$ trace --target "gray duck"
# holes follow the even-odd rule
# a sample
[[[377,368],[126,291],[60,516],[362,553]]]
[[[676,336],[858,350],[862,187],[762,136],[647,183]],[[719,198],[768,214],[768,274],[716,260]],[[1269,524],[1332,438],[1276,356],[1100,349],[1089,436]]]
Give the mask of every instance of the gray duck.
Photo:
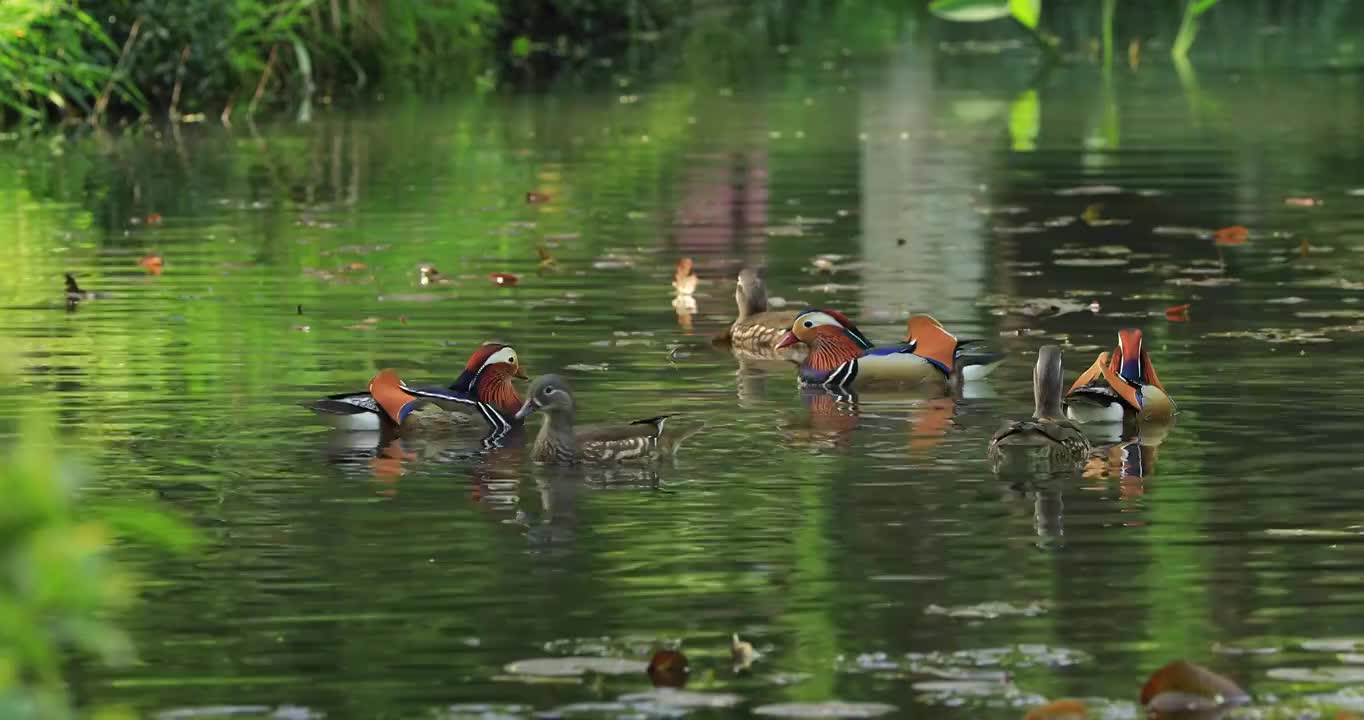
[[[736,285],[735,296],[738,313],[737,318],[727,330],[716,338],[717,342],[729,344],[736,352],[764,359],[783,359],[799,362],[808,354],[808,349],[802,345],[779,349],[775,347],[790,328],[799,312],[795,311],[769,311],[767,293],[764,280],[758,271],[746,267],[739,274]]]
[[[538,377],[531,383],[526,400],[514,417],[519,421],[538,411],[547,415],[533,445],[532,458],[539,463],[574,464],[581,462],[606,463],[638,461],[648,462],[673,455],[683,440],[698,431],[700,427],[684,432],[665,432],[665,423],[671,416],[665,415],[622,424],[606,424],[580,427],[576,426],[576,400],[564,380],[559,375],[549,374]]]
[[[1062,401],[1063,370],[1061,349],[1053,344],[1040,347],[1033,380],[1035,403],[1034,415],[1029,419],[1013,422],[994,434],[989,447],[988,455],[996,472],[1011,464],[1014,459],[1031,460],[1034,465],[1058,469],[1081,464],[1090,452],[1090,444],[1084,432],[1065,416]]]

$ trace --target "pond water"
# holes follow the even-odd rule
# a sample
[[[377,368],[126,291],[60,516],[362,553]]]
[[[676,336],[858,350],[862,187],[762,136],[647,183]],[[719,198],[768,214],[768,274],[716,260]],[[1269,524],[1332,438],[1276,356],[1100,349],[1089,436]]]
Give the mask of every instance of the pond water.
[[[21,383],[0,417],[12,437],[24,407],[54,414],[63,446],[85,458],[93,497],[159,504],[199,527],[205,546],[183,559],[130,547],[146,596],[127,618],[141,656],[131,669],[77,668],[80,697],[169,717],[656,716],[739,716],[827,700],[886,704],[913,718],[1015,718],[1046,697],[1108,698],[1113,717],[1133,717],[1139,684],[1154,667],[1182,656],[1231,675],[1261,702],[1339,690],[1364,679],[1364,557],[1360,450],[1364,338],[1364,84],[1356,73],[1178,72],[1159,63],[1106,76],[1090,64],[1061,68],[1029,84],[1029,69],[913,48],[882,57],[798,56],[736,87],[679,83],[323,113],[316,121],[5,143],[0,162],[0,224],[9,229],[0,329]],[[534,465],[518,447],[480,453],[476,441],[397,441],[329,432],[297,403],[364,384],[386,366],[414,382],[449,382],[480,341],[513,342],[531,373],[563,372],[589,421],[680,413],[708,427],[657,469],[557,471]],[[853,406],[804,401],[789,367],[743,367],[707,341],[733,318],[733,277],[744,264],[766,266],[773,296],[841,310],[882,342],[900,338],[908,312],[932,312],[952,330],[1012,353],[988,383],[957,399],[876,394]],[[1062,343],[1071,379],[1126,326],[1138,326],[1181,414],[1165,437],[1102,447],[1080,476],[1023,484],[991,475],[984,451],[994,429],[1031,411],[1031,365],[1039,344]],[[690,696],[654,696],[642,666],[658,647],[679,647],[690,657]],[[672,307],[672,266],[690,256],[703,280],[689,324]],[[65,311],[60,284],[66,271],[103,296]],[[760,656],[746,671],[731,667],[730,634],[752,641]],[[419,264],[435,264],[450,283],[421,286]],[[594,673],[533,661],[585,656]],[[814,268],[819,254],[841,254],[830,274]],[[520,274],[515,287],[494,286],[488,273]],[[138,265],[151,252],[165,262],[158,275]],[[539,268],[538,245],[552,253],[556,268]]]

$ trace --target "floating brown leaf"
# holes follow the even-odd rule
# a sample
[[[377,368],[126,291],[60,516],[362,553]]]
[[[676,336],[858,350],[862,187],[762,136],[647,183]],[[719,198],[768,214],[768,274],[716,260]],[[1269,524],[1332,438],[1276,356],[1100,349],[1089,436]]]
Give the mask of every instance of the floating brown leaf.
[[[1244,244],[1248,239],[1249,231],[1243,226],[1238,225],[1222,228],[1214,232],[1214,243],[1217,245],[1237,245]]]
[[[163,268],[163,260],[161,256],[155,253],[151,253],[141,258],[138,262],[139,266],[147,270],[149,274],[156,275],[161,275]]]
[[[1248,700],[1247,694],[1232,681],[1199,665],[1183,660],[1176,660],[1156,670],[1142,687],[1140,701],[1149,711],[1170,712],[1193,710],[1205,710],[1222,706],[1240,704]]]
[[[1184,304],[1167,308],[1165,314],[1168,321],[1175,322],[1187,322],[1189,318],[1188,314],[1190,308],[1190,304]]]
[[[1073,699],[1062,699],[1053,701],[1033,709],[1026,714],[1024,720],[1086,720],[1088,716],[1088,708],[1082,701]]]
[[[488,276],[494,285],[511,287],[518,284],[521,276],[510,273],[490,273]]]
[[[1320,206],[1324,203],[1317,198],[1307,197],[1289,197],[1284,200],[1285,205],[1293,207],[1315,207]]]
[[[651,657],[647,670],[649,676],[655,687],[671,687],[680,688],[685,687],[689,671],[687,658],[680,651],[670,650],[659,650]]]
[[[547,193],[536,191],[531,191],[526,193],[525,200],[528,204],[542,204],[548,202],[553,198]]]
[[[539,265],[540,269],[545,270],[557,269],[557,262],[544,244],[537,246],[537,255],[539,259]]]
[[[151,225],[158,225],[162,223],[163,218],[161,214],[156,212],[152,212],[147,214],[145,218],[146,224]]]

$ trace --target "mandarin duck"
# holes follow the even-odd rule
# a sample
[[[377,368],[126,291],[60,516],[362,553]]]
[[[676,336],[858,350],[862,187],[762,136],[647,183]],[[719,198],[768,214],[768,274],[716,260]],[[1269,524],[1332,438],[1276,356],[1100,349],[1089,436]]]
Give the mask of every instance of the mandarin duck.
[[[1011,423],[994,434],[989,445],[988,455],[996,472],[1020,458],[1038,461],[1054,469],[1066,466],[1079,466],[1089,454],[1090,444],[1084,432],[1074,423],[1065,417],[1062,399],[1062,390],[1064,374],[1061,349],[1053,344],[1040,347],[1033,377],[1034,411],[1032,418]]]
[[[574,464],[581,462],[607,463],[633,461],[651,461],[671,456],[685,439],[699,431],[700,427],[684,432],[665,432],[665,423],[671,416],[666,415],[620,424],[579,427],[575,425],[576,403],[573,394],[560,376],[551,374],[538,377],[531,383],[526,400],[514,416],[518,421],[538,411],[547,415],[534,442],[532,457],[537,463]]]
[[[476,426],[481,425],[493,432],[503,433],[521,424],[513,416],[521,405],[521,399],[512,382],[512,378],[526,378],[514,349],[504,344],[488,343],[479,347],[470,357],[463,372],[448,388],[406,386],[391,369],[382,371],[372,379],[367,391],[336,394],[305,405],[337,429],[374,431],[397,428]]]
[[[803,384],[848,389],[860,388],[873,384],[959,383],[984,377],[1003,356],[999,354],[968,354],[961,352],[959,342],[929,315],[911,316],[908,342],[876,348],[849,319],[834,310],[807,310],[797,316],[777,347],[781,349],[801,343],[810,347],[809,355],[800,365],[798,375]]]
[[[806,356],[805,348],[794,346],[779,350],[775,346],[790,327],[799,313],[792,311],[769,311],[767,294],[763,278],[756,270],[746,268],[740,272],[736,285],[735,296],[738,313],[737,317],[728,330],[715,339],[720,342],[728,342],[733,349],[745,354],[766,358],[787,359],[798,362]]]
[[[1090,368],[1077,379],[1066,395],[1068,417],[1083,422],[1120,422],[1127,418],[1159,423],[1171,420],[1175,412],[1175,405],[1158,378],[1148,353],[1144,350],[1142,330],[1128,328],[1119,331],[1118,346],[1110,353],[1101,353]]]

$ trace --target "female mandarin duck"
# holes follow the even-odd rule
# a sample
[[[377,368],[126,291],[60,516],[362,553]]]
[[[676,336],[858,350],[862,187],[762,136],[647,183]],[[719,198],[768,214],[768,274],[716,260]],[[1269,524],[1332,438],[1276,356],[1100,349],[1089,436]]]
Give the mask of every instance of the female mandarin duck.
[[[429,387],[415,388],[405,385],[392,370],[382,371],[371,380],[368,391],[337,394],[306,405],[335,427],[350,430],[378,430],[388,428],[448,427],[481,424],[491,431],[504,432],[521,424],[513,418],[522,401],[512,382],[512,378],[526,378],[514,349],[503,344],[489,343],[481,346],[471,355],[462,374],[447,388]]]
[[[1058,346],[1048,345],[1040,348],[1034,374],[1033,384],[1035,404],[1033,418],[1012,423],[995,433],[991,440],[988,455],[995,470],[999,471],[1018,456],[1041,461],[1054,469],[1066,466],[1079,467],[1091,450],[1088,439],[1078,426],[1065,417],[1062,397],[1063,377],[1062,354]]]
[[[532,456],[535,461],[544,463],[573,464],[580,462],[596,462],[649,461],[671,456],[686,438],[697,432],[700,427],[684,433],[665,433],[666,415],[624,424],[575,427],[576,404],[573,394],[560,376],[550,374],[536,378],[530,386],[527,399],[514,416],[519,422],[538,410],[547,415],[534,444]]]
[[[799,362],[806,354],[803,347],[792,347],[776,350],[776,344],[791,327],[798,313],[794,311],[769,311],[767,294],[764,281],[756,270],[746,268],[740,272],[736,285],[735,296],[738,313],[737,318],[726,332],[716,339],[729,343],[732,348],[746,354],[769,358],[782,358]]]
[[[1175,405],[1158,378],[1148,353],[1144,350],[1142,331],[1138,329],[1124,329],[1119,331],[1118,345],[1112,353],[1101,353],[1090,368],[1078,378],[1066,395],[1068,417],[1084,422],[1118,422],[1130,418],[1153,422],[1169,421],[1175,413]]]
[[[802,343],[810,347],[809,356],[800,364],[799,377],[803,384],[848,389],[879,383],[916,384],[934,382],[957,382],[982,378],[1003,358],[1002,354],[991,353],[969,354],[962,352],[960,343],[929,315],[915,315],[910,320],[906,343],[876,348],[855,325],[840,313],[830,310],[807,310],[796,317],[789,330],[778,344],[779,349]]]

